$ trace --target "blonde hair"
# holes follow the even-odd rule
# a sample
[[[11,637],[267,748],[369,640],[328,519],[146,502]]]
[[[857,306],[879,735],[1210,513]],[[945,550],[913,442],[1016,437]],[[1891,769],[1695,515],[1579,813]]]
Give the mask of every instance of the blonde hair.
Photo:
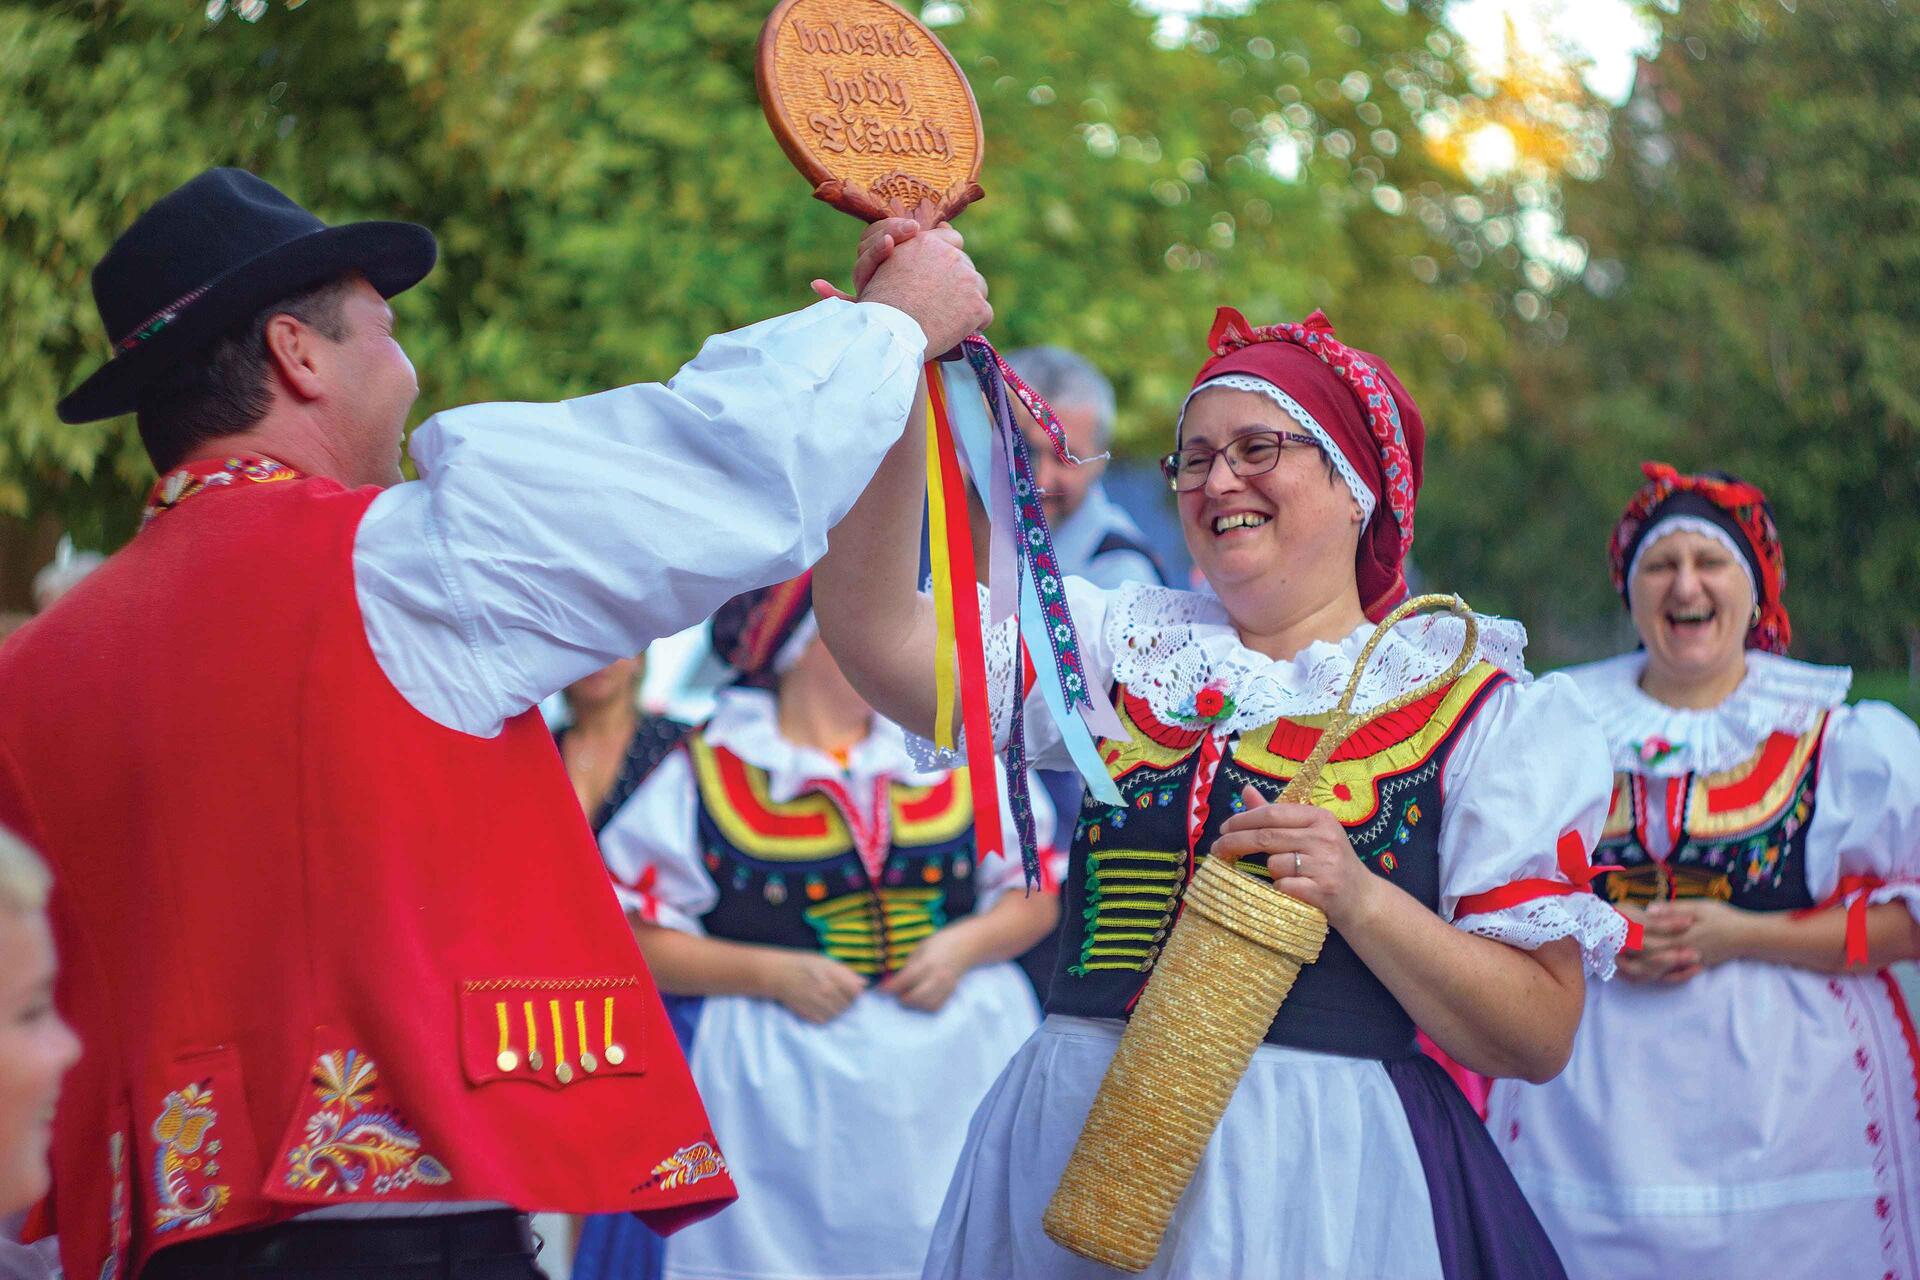
[[[51,873],[37,854],[22,840],[4,826],[0,826],[0,907],[18,913],[36,913],[45,908],[52,881]]]

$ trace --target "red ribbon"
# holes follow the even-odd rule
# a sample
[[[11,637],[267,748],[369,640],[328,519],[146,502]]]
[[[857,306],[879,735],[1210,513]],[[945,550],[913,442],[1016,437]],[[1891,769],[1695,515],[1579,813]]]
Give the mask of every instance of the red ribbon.
[[[1870,904],[1870,892],[1885,885],[1884,878],[1871,875],[1849,875],[1841,878],[1833,893],[1815,906],[1794,911],[1792,915],[1796,920],[1838,906],[1849,898],[1845,931],[1845,959],[1848,967],[1865,967],[1869,962],[1869,944],[1865,914]]]
[[[969,510],[941,377],[935,369],[926,378],[934,420],[950,565],[962,722],[965,734],[976,845],[982,854],[1008,855],[1002,827],[991,721],[988,705],[983,640]]]

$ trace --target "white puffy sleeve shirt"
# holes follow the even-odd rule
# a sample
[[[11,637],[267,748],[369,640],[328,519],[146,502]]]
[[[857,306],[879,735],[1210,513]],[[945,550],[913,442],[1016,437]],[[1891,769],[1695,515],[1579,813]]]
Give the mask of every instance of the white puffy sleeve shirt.
[[[881,304],[827,301],[713,339],[666,384],[639,384],[554,404],[492,403],[442,411],[416,429],[409,448],[421,477],[379,494],[362,518],[354,550],[356,589],[372,649],[386,674],[413,706],[440,724],[481,737],[570,682],[704,618],[735,593],[792,577],[825,553],[828,531],[850,508],[907,422],[924,348],[924,334],[909,315]]]

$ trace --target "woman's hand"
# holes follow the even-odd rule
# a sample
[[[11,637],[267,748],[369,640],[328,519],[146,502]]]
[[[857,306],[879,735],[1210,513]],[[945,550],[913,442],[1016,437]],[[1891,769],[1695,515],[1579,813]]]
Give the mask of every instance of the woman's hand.
[[[939,1011],[952,995],[959,982],[977,963],[965,935],[948,926],[930,935],[916,947],[905,965],[882,981],[876,989],[893,996],[908,1008],[930,1013]]]
[[[892,217],[870,223],[863,233],[857,249],[853,275],[853,294],[843,291],[825,279],[815,279],[810,285],[821,298],[854,301],[863,292],[877,270],[891,255],[894,248],[912,238],[922,229],[915,219]]]
[[[866,989],[866,980],[846,965],[825,955],[801,950],[768,952],[768,970],[765,986],[766,994],[802,1019],[815,1024],[825,1024],[840,1016]]]
[[[1212,855],[1229,858],[1266,856],[1275,888],[1324,911],[1331,926],[1345,934],[1363,923],[1386,884],[1365,867],[1353,850],[1345,829],[1331,812],[1318,806],[1266,801],[1254,787],[1242,788],[1247,808],[1227,820],[1211,849]]]
[[[1642,926],[1642,944],[1639,950],[1622,952],[1616,963],[1618,973],[1637,983],[1675,985],[1688,981],[1703,971],[1700,957],[1682,941],[1690,917],[1666,914],[1667,903],[1655,901],[1642,908],[1622,906],[1622,913]]]

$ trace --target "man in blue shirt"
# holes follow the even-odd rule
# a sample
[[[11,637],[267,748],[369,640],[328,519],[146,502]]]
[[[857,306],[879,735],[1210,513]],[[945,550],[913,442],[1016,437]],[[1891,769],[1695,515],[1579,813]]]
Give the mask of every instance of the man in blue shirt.
[[[1129,580],[1164,585],[1164,574],[1136,522],[1106,495],[1100,479],[1106,462],[1089,462],[1078,467],[1059,463],[1037,424],[1016,401],[1015,414],[1032,448],[1035,477],[1043,493],[1043,503],[1061,565],[1067,574],[1084,577],[1104,588],[1113,590]],[[1112,384],[1087,359],[1057,346],[1035,346],[1011,352],[1006,357],[1017,373],[1054,408],[1064,429],[1071,453],[1088,459],[1108,449],[1116,410]]]

